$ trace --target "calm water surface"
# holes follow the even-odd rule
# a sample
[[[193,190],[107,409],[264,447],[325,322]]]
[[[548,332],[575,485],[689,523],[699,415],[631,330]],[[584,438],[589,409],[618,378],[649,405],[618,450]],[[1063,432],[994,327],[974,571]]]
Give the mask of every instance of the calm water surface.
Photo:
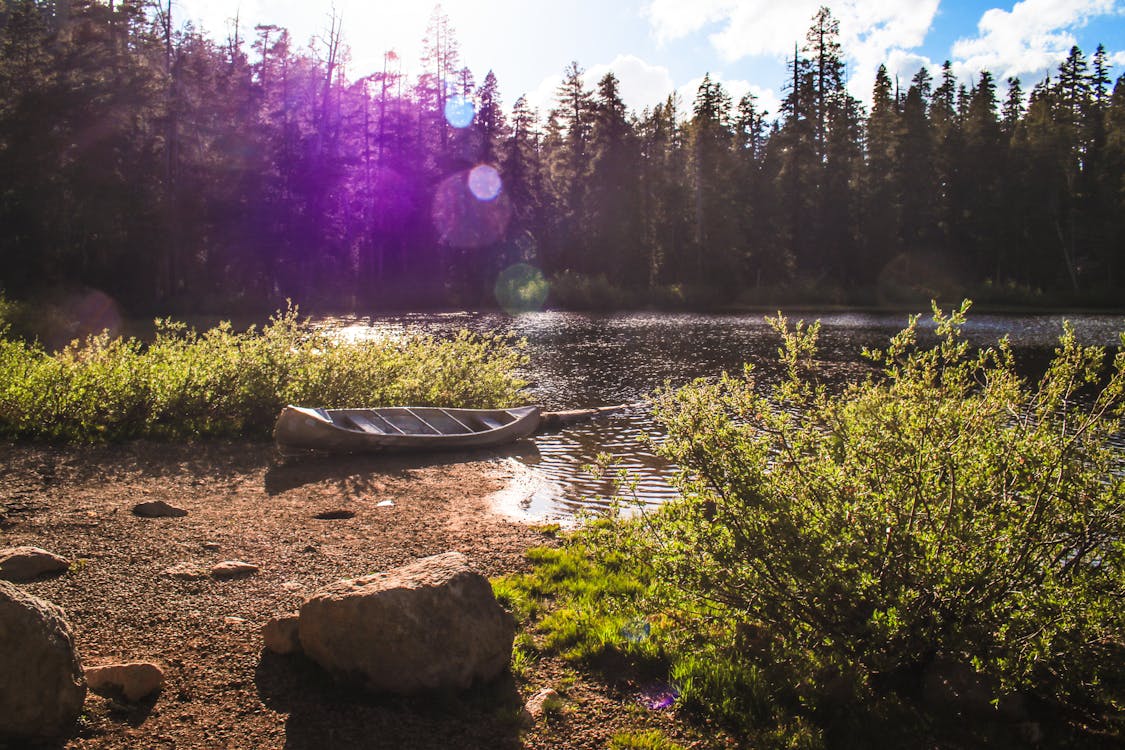
[[[595,314],[544,312],[517,315],[463,312],[318,318],[318,324],[349,338],[380,338],[418,331],[445,337],[463,329],[484,332],[510,331],[527,340],[530,362],[523,376],[530,382],[529,399],[551,411],[641,401],[657,387],[740,370],[744,361],[756,364],[768,377],[769,365],[776,359],[777,339],[760,314],[720,315],[655,313]],[[638,408],[605,419],[532,438],[533,445],[512,460],[521,463],[520,477],[505,504],[509,511],[540,520],[570,519],[579,511],[604,509],[614,489],[610,481],[596,478],[585,469],[601,454],[609,454],[636,482],[635,496],[644,503],[657,504],[676,494],[668,482],[674,468],[654,455],[640,439],[646,433],[659,441],[660,435],[647,409]],[[991,315],[975,314],[964,329],[972,344],[991,345],[1007,333],[1020,363],[1030,371],[1041,370],[1062,329],[1064,318],[1071,321],[1081,342],[1115,347],[1125,326],[1125,315]],[[821,320],[819,358],[831,363],[830,371],[845,374],[860,368],[862,347],[882,347],[907,321],[906,314],[821,313],[789,316]]]

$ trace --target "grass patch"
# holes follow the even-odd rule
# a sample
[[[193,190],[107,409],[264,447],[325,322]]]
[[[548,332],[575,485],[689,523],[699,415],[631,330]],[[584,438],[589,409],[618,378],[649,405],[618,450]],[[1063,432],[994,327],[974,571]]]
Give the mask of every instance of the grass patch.
[[[226,322],[202,333],[172,320],[157,321],[155,339],[149,343],[102,334],[76,341],[53,355],[38,344],[9,338],[7,326],[0,317],[0,437],[81,441],[116,440],[143,437],[173,438],[232,435],[268,438],[279,410],[288,403],[332,408],[399,404],[486,408],[520,403],[523,383],[513,373],[525,358],[520,344],[501,336],[480,336],[464,332],[448,341],[422,335],[393,341],[343,341],[315,329],[292,307],[273,316],[264,327],[237,332]]]
[[[668,739],[659,730],[654,729],[637,732],[630,732],[618,733],[611,738],[609,745],[609,750],[684,750],[683,746]]]
[[[589,532],[568,536],[562,548],[533,548],[525,554],[533,566],[532,572],[507,576],[494,581],[493,586],[497,599],[523,623],[532,627],[545,651],[561,654],[567,660],[590,663],[612,650],[642,659],[656,658],[658,654],[651,648],[650,626],[633,604],[644,598],[650,583],[623,555],[610,551],[593,556],[586,540]]]

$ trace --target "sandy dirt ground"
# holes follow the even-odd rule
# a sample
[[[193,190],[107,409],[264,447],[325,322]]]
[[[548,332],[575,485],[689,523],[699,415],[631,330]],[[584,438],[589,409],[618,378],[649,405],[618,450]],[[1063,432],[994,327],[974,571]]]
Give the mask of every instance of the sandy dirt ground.
[[[338,686],[302,657],[281,657],[262,651],[261,627],[274,615],[295,611],[306,596],[328,582],[387,569],[449,550],[463,551],[477,570],[490,577],[524,569],[527,547],[555,543],[551,535],[493,512],[493,498],[510,477],[501,453],[445,455],[436,459],[369,457],[279,459],[272,445],[232,441],[182,445],[141,442],[121,445],[65,448],[0,444],[0,547],[35,544],[72,560],[69,573],[22,585],[27,591],[64,607],[72,627],[81,660],[86,666],[123,660],[152,660],[166,667],[161,692],[134,707],[91,692],[75,732],[58,746],[70,748],[281,748],[319,750],[344,748],[605,748],[616,733],[658,728],[688,745],[672,714],[645,711],[636,700],[637,684],[599,680],[546,657],[530,669],[466,693],[399,698],[361,694]],[[178,579],[163,572],[182,562],[205,570],[226,559],[258,564],[260,573],[236,580]],[[556,687],[566,700],[564,709],[529,727],[518,719],[523,702],[542,687]],[[130,512],[135,503],[159,499],[188,511],[186,517],[147,519]],[[315,517],[329,511],[352,511],[352,518],[322,520]]]

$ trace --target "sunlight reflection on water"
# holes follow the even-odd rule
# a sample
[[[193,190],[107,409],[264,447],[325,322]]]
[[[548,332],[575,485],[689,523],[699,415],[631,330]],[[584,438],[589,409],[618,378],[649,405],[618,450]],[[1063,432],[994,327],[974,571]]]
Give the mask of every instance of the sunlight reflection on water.
[[[479,332],[510,332],[527,339],[530,362],[522,376],[530,382],[527,399],[552,411],[641,401],[663,384],[682,385],[694,378],[741,370],[742,362],[752,362],[768,380],[779,343],[760,314],[730,315],[639,313],[601,315],[547,311],[519,314],[459,312],[318,318],[317,324],[350,339],[393,338],[419,332],[448,337],[465,328]],[[500,503],[507,511],[536,520],[570,520],[577,512],[605,510],[615,486],[608,478],[595,477],[585,470],[601,454],[610,454],[635,483],[632,494],[642,503],[658,505],[677,494],[669,482],[674,469],[641,441],[642,434],[661,439],[647,408],[639,408],[532,438],[536,450],[512,459],[515,480]],[[838,381],[862,368],[860,352],[863,347],[881,347],[907,322],[906,314],[842,313],[789,315],[790,319],[821,319],[819,357]],[[1042,369],[1062,329],[1063,315],[981,315],[970,316],[965,335],[975,345],[993,344],[1002,334],[1009,336],[1018,359],[1030,372]],[[1125,326],[1125,317],[1118,315],[1069,315],[1080,342],[1115,347]]]

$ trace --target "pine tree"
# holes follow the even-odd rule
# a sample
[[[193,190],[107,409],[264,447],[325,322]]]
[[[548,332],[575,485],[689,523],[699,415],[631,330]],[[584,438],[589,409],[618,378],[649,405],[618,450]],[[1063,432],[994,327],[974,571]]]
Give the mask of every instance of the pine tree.
[[[483,83],[476,93],[478,106],[473,126],[479,143],[477,147],[478,161],[492,163],[496,161],[501,142],[506,138],[506,124],[502,108],[498,84],[494,73],[490,70],[487,74]]]
[[[640,233],[638,184],[636,173],[639,152],[633,130],[627,118],[626,107],[620,96],[618,79],[611,71],[599,81],[593,107],[590,135],[590,166],[581,225],[591,252],[588,273],[604,271],[612,282],[635,288],[645,283],[644,264],[640,262]]]
[[[556,91],[557,105],[550,114],[545,145],[553,201],[556,207],[555,230],[551,233],[550,242],[553,255],[561,260],[565,256],[570,256],[563,267],[586,273],[591,272],[589,248],[582,243],[581,225],[594,105],[592,94],[586,87],[583,78],[585,72],[575,61],[566,67],[563,81]]]
[[[901,212],[900,197],[896,185],[899,171],[901,119],[892,89],[892,84],[884,65],[877,70],[873,93],[871,114],[867,122],[867,158],[865,203],[867,210],[864,233],[866,247],[862,269],[866,281],[873,279],[895,252],[900,234]]]
[[[934,160],[934,135],[927,113],[930,103],[930,74],[922,67],[913,78],[902,107],[896,164],[896,184],[901,208],[899,236],[904,251],[932,252],[938,240],[936,205],[938,201],[937,178]]]
[[[743,271],[745,251],[734,215],[734,160],[731,153],[734,140],[731,120],[732,99],[719,82],[712,81],[708,73],[702,80],[693,103],[693,117],[687,127],[690,164],[690,184],[694,194],[695,229],[693,259],[685,270],[689,279],[695,283],[712,282],[730,294],[736,291]]]
[[[816,245],[817,231],[811,218],[817,215],[816,189],[819,166],[816,149],[816,121],[810,117],[814,107],[814,94],[809,62],[795,48],[793,60],[789,61],[788,92],[781,105],[782,123],[776,133],[770,137],[771,173],[784,217],[779,217],[778,251],[792,259],[792,266],[798,274],[823,275],[823,259],[821,249]]]
[[[1024,114],[1024,97],[1020,79],[1016,77],[1011,77],[1007,79],[1008,93],[1002,111],[1002,131],[1005,137],[1010,140]]]
[[[686,265],[686,255],[692,238],[691,201],[684,177],[687,172],[687,159],[677,97],[671,95],[640,120],[638,127],[642,158],[641,191],[642,241],[644,249],[649,287],[684,281],[681,271]]]
[[[981,276],[989,277],[998,282],[1006,272],[1009,263],[996,219],[1002,213],[1003,175],[1007,155],[998,118],[995,85],[990,71],[982,71],[965,104],[964,127],[965,147],[961,171],[965,178],[964,203],[960,206],[966,232],[967,245],[962,252],[968,267]]]
[[[529,106],[525,96],[521,96],[513,105],[510,134],[503,146],[502,169],[505,191],[511,196],[514,210],[512,232],[513,236],[524,236],[524,245],[519,261],[536,261],[535,234],[543,224],[541,212],[543,198],[541,177],[540,142],[536,114]]]

